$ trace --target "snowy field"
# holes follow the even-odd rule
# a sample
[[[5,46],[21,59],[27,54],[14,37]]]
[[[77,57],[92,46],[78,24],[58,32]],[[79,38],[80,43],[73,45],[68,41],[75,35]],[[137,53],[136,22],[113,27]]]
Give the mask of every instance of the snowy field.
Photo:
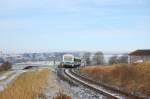
[[[56,61],[54,65],[54,61],[40,61],[32,62],[34,61],[29,61],[27,62],[19,63],[13,64],[12,69],[15,70],[19,70],[23,69],[28,66],[33,66],[37,67],[35,66],[40,67],[49,67],[53,69],[57,67],[57,65],[61,62]]]

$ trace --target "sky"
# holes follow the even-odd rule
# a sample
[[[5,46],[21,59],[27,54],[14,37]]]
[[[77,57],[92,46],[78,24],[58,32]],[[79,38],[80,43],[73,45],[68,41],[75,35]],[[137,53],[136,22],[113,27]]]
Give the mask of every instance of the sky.
[[[93,51],[116,52],[123,52],[132,51],[138,49],[150,49],[150,0],[0,0],[0,50],[4,52],[13,53],[36,52],[66,51]]]

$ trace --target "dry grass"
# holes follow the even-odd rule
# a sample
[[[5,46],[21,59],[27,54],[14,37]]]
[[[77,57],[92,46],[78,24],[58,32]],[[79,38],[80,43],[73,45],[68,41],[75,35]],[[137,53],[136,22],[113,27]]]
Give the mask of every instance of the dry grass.
[[[52,98],[55,99],[71,99],[71,97],[61,92],[58,92],[56,96]]]
[[[2,92],[0,92],[0,99],[35,99],[41,95],[43,91],[44,88],[46,87],[49,74],[49,70],[45,69],[46,70],[37,71],[33,71],[27,72],[21,75],[11,84]]]
[[[121,87],[122,88],[127,91],[132,92],[141,92],[142,94],[146,94],[146,95],[150,94],[150,62],[144,62],[146,63],[132,64],[116,64],[112,66],[108,66],[102,67],[103,66],[88,67],[81,69],[81,72],[84,73],[88,74],[92,79],[101,81],[105,83]]]

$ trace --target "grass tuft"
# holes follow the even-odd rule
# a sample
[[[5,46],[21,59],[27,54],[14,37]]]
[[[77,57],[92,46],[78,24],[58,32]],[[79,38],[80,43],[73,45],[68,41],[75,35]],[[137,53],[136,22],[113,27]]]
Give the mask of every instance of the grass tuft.
[[[56,96],[52,98],[55,99],[71,99],[71,97],[61,92],[58,92]]]

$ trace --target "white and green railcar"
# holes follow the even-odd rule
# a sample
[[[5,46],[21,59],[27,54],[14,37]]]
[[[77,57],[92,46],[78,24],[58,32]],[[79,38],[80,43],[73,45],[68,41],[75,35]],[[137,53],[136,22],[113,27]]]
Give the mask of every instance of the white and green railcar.
[[[77,57],[73,56],[75,55],[69,54],[65,54],[64,56],[63,54],[63,59],[60,65],[62,66],[60,67],[72,68],[79,67],[81,64],[81,59]]]

